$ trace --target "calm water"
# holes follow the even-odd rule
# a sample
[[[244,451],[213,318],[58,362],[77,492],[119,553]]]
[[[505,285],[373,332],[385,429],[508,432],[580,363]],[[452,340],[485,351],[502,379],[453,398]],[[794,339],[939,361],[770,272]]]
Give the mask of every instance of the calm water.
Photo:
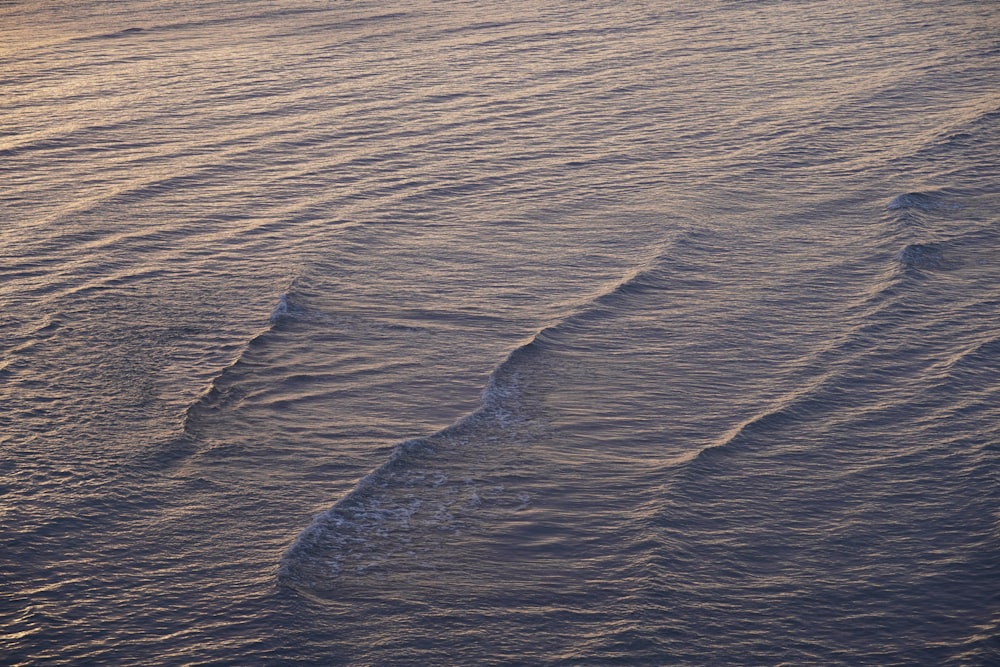
[[[279,0],[8,1],[0,9],[0,664],[635,665],[992,665],[1000,663],[1000,214],[1000,9],[982,1],[550,2]]]

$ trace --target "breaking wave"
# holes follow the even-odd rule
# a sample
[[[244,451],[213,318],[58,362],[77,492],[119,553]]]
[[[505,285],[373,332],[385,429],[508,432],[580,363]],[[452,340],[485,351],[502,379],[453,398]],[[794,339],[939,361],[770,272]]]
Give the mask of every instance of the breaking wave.
[[[481,396],[480,408],[431,436],[406,440],[395,447],[385,462],[358,482],[355,487],[326,511],[321,513],[297,537],[280,560],[277,574],[279,582],[292,588],[322,593],[344,572],[362,574],[402,554],[412,558],[432,558],[427,552],[432,546],[412,538],[412,530],[458,531],[466,519],[495,511],[514,511],[524,508],[530,500],[527,496],[508,491],[502,484],[475,479],[464,474],[455,479],[446,469],[469,470],[457,464],[478,454],[475,450],[513,447],[545,429],[544,419],[525,382],[544,362],[544,353],[572,326],[620,305],[620,301],[665,288],[670,274],[655,263],[633,271],[583,302],[569,317],[542,329],[513,351],[493,371]]]
[[[346,570],[361,574],[402,555],[412,558],[432,559],[432,545],[415,541],[410,534],[413,528],[438,532],[454,532],[460,530],[471,513],[479,513],[484,504],[515,509],[526,504],[527,497],[508,494],[502,484],[490,483],[466,475],[456,478],[446,472],[448,459],[460,458],[475,446],[504,447],[521,438],[534,426],[535,418],[524,405],[518,367],[532,355],[533,343],[529,343],[514,351],[491,375],[479,409],[434,435],[407,440],[397,445],[383,464],[360,480],[353,489],[302,531],[283,556],[278,568],[278,579],[283,585],[320,592],[330,587],[337,576]]]

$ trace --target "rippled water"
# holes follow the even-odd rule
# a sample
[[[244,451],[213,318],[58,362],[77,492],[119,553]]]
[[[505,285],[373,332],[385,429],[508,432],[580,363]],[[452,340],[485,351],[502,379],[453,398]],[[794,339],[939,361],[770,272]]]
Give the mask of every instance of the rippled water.
[[[113,2],[0,2],[0,406],[0,662],[15,664],[753,664],[988,665],[1000,662],[997,451],[1000,440],[1000,77],[1000,11],[984,2],[438,2],[157,0]]]

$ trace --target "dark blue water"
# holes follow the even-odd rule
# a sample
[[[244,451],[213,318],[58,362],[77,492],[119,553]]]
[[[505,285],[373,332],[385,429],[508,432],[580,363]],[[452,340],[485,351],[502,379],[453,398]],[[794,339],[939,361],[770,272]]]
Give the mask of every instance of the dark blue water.
[[[5,664],[630,665],[991,665],[1000,661],[996,467],[1000,430],[999,12],[983,2],[539,3],[147,2],[13,2],[0,5],[0,453],[0,661]]]

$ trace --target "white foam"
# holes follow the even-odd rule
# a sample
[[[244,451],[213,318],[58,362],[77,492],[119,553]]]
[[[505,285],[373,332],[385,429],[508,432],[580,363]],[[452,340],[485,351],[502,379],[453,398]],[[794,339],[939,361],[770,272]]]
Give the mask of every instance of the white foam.
[[[290,305],[289,298],[287,293],[282,293],[278,302],[270,314],[269,321],[271,324],[275,324],[284,319],[289,315],[291,306]]]

